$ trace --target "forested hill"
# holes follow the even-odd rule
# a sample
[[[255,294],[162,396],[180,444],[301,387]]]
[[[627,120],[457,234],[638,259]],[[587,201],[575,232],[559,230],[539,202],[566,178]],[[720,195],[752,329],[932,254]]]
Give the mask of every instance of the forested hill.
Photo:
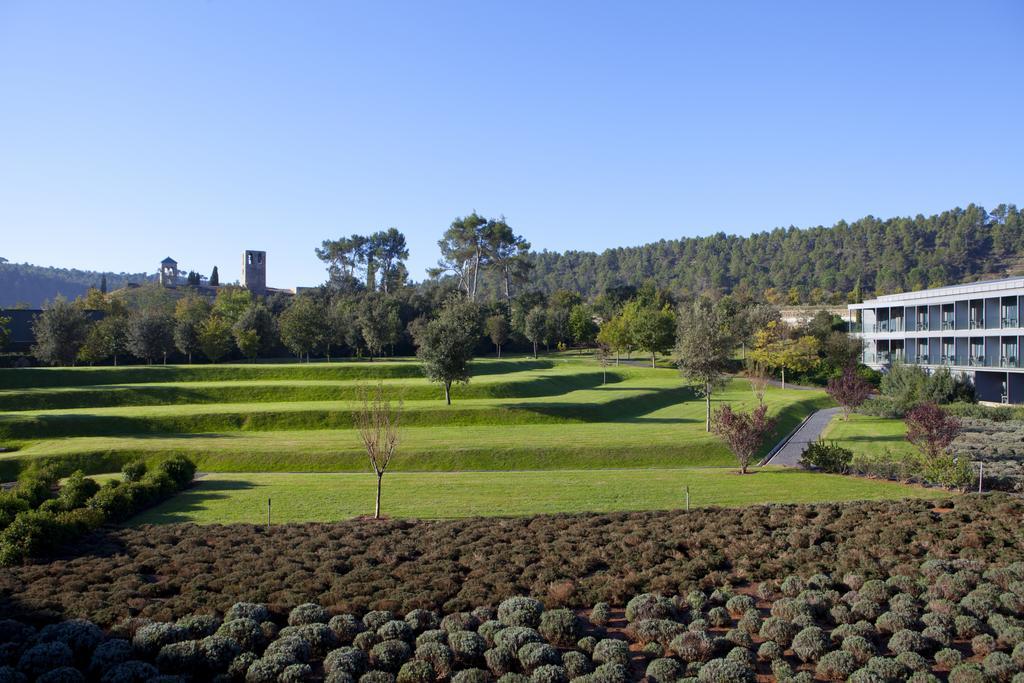
[[[104,276],[106,276],[108,291],[123,287],[129,282],[141,283],[154,277],[143,273],[103,273],[83,270],[54,268],[23,264],[8,263],[0,259],[0,308],[24,305],[30,308],[38,308],[59,295],[72,299],[84,294],[89,287],[99,287]]]
[[[573,251],[563,253],[541,252],[533,256],[535,270],[528,279],[548,293],[560,289],[579,291],[586,298],[614,285],[638,285],[651,278],[659,285],[683,295],[715,287],[726,292],[745,287],[758,299],[769,287],[782,304],[797,296],[805,303],[843,302],[860,281],[862,292],[881,294],[1024,273],[1024,218],[1014,205],[1001,205],[989,213],[979,206],[971,205],[926,217],[880,219],[869,216],[851,223],[842,221],[831,227],[777,229],[744,237],[719,233],[704,237],[665,240],[641,246],[610,249],[600,253]]]

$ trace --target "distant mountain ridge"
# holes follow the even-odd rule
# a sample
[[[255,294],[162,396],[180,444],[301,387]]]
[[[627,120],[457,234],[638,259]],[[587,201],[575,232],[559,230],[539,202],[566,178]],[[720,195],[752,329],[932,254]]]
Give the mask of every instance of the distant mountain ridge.
[[[26,306],[30,308],[40,308],[47,302],[61,296],[72,299],[85,294],[90,287],[99,287],[105,275],[108,291],[124,287],[130,282],[140,283],[154,280],[156,275],[144,273],[106,273],[93,271],[39,266],[25,263],[11,263],[0,260],[0,308],[9,308],[17,306]]]

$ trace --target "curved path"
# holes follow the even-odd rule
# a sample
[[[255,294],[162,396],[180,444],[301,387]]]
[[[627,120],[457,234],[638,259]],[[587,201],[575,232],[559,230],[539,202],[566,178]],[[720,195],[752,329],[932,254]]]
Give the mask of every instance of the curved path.
[[[780,465],[794,467],[799,466],[800,457],[808,445],[818,439],[824,429],[832,419],[841,409],[837,407],[818,410],[812,414],[808,418],[789,439],[783,447],[779,450],[764,464],[769,465]]]

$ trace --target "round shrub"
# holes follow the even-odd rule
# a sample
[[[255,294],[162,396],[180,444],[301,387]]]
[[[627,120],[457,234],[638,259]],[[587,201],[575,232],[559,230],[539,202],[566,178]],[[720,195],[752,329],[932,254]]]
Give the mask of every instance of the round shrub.
[[[324,659],[323,666],[326,673],[330,673],[338,671],[346,673],[355,678],[365,672],[368,667],[369,659],[366,652],[355,647],[343,646],[330,652]]]
[[[777,617],[770,617],[765,619],[759,632],[761,638],[774,641],[784,648],[788,647],[799,630],[796,626],[789,622]]]
[[[586,636],[577,641],[576,648],[587,655],[592,655],[594,648],[599,640],[593,636]]]
[[[280,630],[278,637],[295,636],[308,642],[314,655],[322,657],[328,652],[336,648],[341,644],[334,632],[327,624],[320,622],[286,627]]]
[[[705,662],[710,659],[714,651],[714,644],[710,637],[704,632],[687,631],[673,639],[670,644],[670,648],[683,662]]]
[[[436,629],[432,629],[423,632],[417,636],[415,643],[417,647],[430,643],[438,643],[447,645],[448,636],[447,632]]]
[[[365,630],[365,626],[353,614],[340,614],[331,618],[328,623],[329,628],[334,632],[340,643],[346,644],[350,644],[357,635]]]
[[[725,607],[730,614],[737,617],[744,614],[748,611],[756,608],[756,604],[753,598],[746,595],[737,595],[727,600]]]
[[[884,581],[874,579],[866,581],[857,591],[860,598],[872,601],[879,604],[883,604],[887,602],[891,591]]]
[[[740,662],[742,663],[752,670],[756,670],[757,664],[756,655],[749,649],[742,647],[733,647],[728,653],[725,658],[734,661]]]
[[[857,599],[851,606],[851,611],[854,618],[859,619],[864,619],[870,621],[874,621],[882,614],[883,610],[882,606],[878,603],[867,599]]]
[[[627,621],[631,622],[641,619],[666,619],[675,617],[676,611],[674,603],[668,598],[652,593],[646,593],[634,597],[626,604],[625,615]]]
[[[69,620],[45,626],[40,630],[36,638],[38,643],[53,642],[61,642],[65,644],[72,650],[74,657],[80,661],[86,661],[94,649],[103,639],[103,633],[101,629],[90,621],[78,619]]]
[[[563,647],[570,647],[578,640],[580,631],[578,619],[572,611],[567,609],[554,609],[542,613],[539,628],[540,634],[552,644]]]
[[[418,646],[414,654],[414,658],[427,662],[432,667],[438,680],[442,680],[448,678],[454,669],[454,655],[450,649],[446,644],[437,642],[427,642]]]
[[[920,633],[925,639],[936,646],[943,647],[949,647],[952,643],[952,636],[950,632],[936,627],[928,626]]]
[[[851,635],[843,639],[841,649],[851,655],[859,667],[864,664],[877,654],[873,643],[863,636],[855,635]]]
[[[412,649],[408,643],[400,640],[387,640],[374,645],[369,653],[371,664],[377,669],[390,672],[397,672],[403,663],[412,656]]]
[[[485,651],[484,656],[485,662],[488,668],[496,677],[500,677],[515,670],[518,663],[518,658],[516,652],[508,647],[495,647]]]
[[[997,646],[995,639],[990,634],[980,634],[971,639],[971,648],[975,655],[985,656],[995,651]]]
[[[875,625],[879,632],[893,634],[900,630],[912,628],[916,623],[916,619],[906,614],[897,612],[888,611],[881,614],[875,621]]]
[[[382,642],[379,636],[373,631],[365,631],[356,635],[352,642],[353,642],[353,646],[357,647],[368,652],[376,645],[381,642]]]
[[[591,623],[596,626],[603,627],[607,626],[610,619],[611,611],[610,606],[605,602],[598,602],[593,607],[591,611],[590,618]]]
[[[411,660],[404,663],[401,667],[396,678],[396,683],[433,683],[436,679],[436,675],[433,669],[429,663],[421,660]]]
[[[550,664],[546,664],[538,667],[533,671],[530,677],[531,683],[569,683],[569,678],[566,671],[562,666]]]
[[[317,604],[311,603],[305,603],[297,606],[290,611],[288,618],[288,625],[294,626],[317,623],[327,623],[329,620],[329,616],[326,610]]]
[[[359,680],[359,683],[396,683],[394,673],[378,670],[371,670],[362,675]]]
[[[489,673],[478,668],[471,668],[460,671],[453,676],[451,680],[452,683],[492,683],[492,678]]]
[[[627,683],[629,679],[629,674],[627,669],[624,665],[614,662],[609,662],[596,667],[594,671],[588,675],[590,683]]]
[[[238,619],[250,619],[257,622],[262,622],[270,620],[271,616],[268,607],[263,604],[240,602],[235,604],[225,613],[224,620],[226,622]]]
[[[425,631],[438,628],[440,623],[437,614],[432,611],[424,609],[413,609],[405,615],[405,620],[413,629],[417,635]]]
[[[483,656],[486,649],[486,643],[480,635],[471,631],[457,631],[448,633],[448,645],[454,655],[456,662],[464,666],[470,666],[479,663]]]
[[[0,681],[3,681],[7,683],[28,683],[28,680],[24,674],[9,666],[4,665],[0,665]]]
[[[923,671],[930,670],[930,666],[927,660],[921,655],[915,652],[903,652],[897,655],[895,660],[911,671]]]
[[[685,671],[679,661],[671,658],[659,658],[651,661],[646,668],[645,675],[650,683],[676,683],[677,680],[682,677]]]
[[[505,674],[498,679],[498,683],[529,683],[530,677],[519,673],[511,672]]]
[[[507,626],[515,626],[535,628],[539,625],[544,604],[535,599],[523,596],[516,596],[505,600],[498,605],[498,620]]]
[[[737,624],[737,627],[746,631],[750,636],[754,636],[758,634],[763,622],[759,613],[755,610],[749,610],[742,615]]]
[[[175,624],[162,622],[155,622],[143,626],[137,630],[132,641],[135,650],[148,657],[154,657],[163,646],[186,639],[189,635],[187,630]]]
[[[742,663],[727,659],[713,659],[704,664],[699,671],[698,678],[702,683],[747,683],[755,680],[754,672]]]
[[[770,662],[784,657],[784,649],[775,642],[770,640],[766,640],[759,645],[757,652],[757,657],[762,660]]]
[[[159,676],[159,670],[154,666],[148,663],[139,661],[132,660],[121,663],[108,670],[103,674],[101,679],[102,683],[147,683]]]
[[[908,629],[901,629],[892,635],[888,642],[889,650],[896,654],[904,652],[913,652],[918,653],[927,650],[927,642],[921,634],[915,631]]]
[[[522,668],[526,673],[530,673],[539,666],[550,664],[560,664],[561,659],[557,650],[553,647],[545,643],[538,643],[528,643],[518,650],[517,657]]]
[[[958,650],[950,648],[944,648],[936,652],[934,656],[935,663],[940,667],[947,669],[951,669],[961,663],[962,659],[962,655]]]
[[[983,623],[975,617],[964,615],[959,615],[954,618],[954,625],[957,637],[960,639],[971,639],[985,632],[985,627]]]
[[[504,624],[496,620],[489,620],[482,623],[477,630],[477,632],[485,641],[489,647],[493,647],[495,643],[495,636],[497,632],[505,628]]]
[[[593,661],[598,664],[613,663],[618,663],[624,666],[628,665],[629,659],[628,645],[625,641],[614,639],[602,639],[595,646],[592,655]]]
[[[723,627],[729,624],[731,620],[728,612],[722,607],[713,607],[708,612],[706,616],[707,621],[714,627]]]
[[[362,620],[366,629],[374,632],[385,623],[396,618],[391,611],[383,610],[373,610],[366,613]]]
[[[591,672],[593,668],[592,662],[586,654],[576,651],[567,651],[562,654],[562,665],[565,669],[570,679],[585,675]]]
[[[264,633],[259,623],[249,618],[238,618],[223,622],[217,631],[216,635],[232,640],[244,651],[256,652],[262,648],[266,640]]]
[[[846,651],[839,650],[826,653],[819,660],[816,667],[816,674],[824,679],[832,681],[844,681],[858,668],[856,660],[852,654]]]
[[[471,613],[477,618],[480,623],[492,620],[496,620],[497,616],[497,610],[490,606],[479,606],[474,608]]]
[[[33,678],[53,669],[73,665],[73,652],[69,646],[62,642],[43,642],[35,645],[24,651],[19,659],[17,668],[24,673]]]
[[[446,632],[461,631],[476,631],[481,622],[470,612],[460,612],[447,615],[441,620],[440,628]]]
[[[634,637],[640,644],[656,643],[660,645],[667,645],[675,637],[686,631],[686,626],[677,622],[664,619],[643,619],[635,622],[631,625]]]
[[[725,634],[725,639],[736,646],[749,649],[753,648],[753,641],[749,633],[743,630],[737,629],[731,629]]]
[[[829,643],[824,631],[820,628],[815,626],[810,626],[802,630],[793,638],[792,647],[793,652],[804,662],[817,661],[821,656],[827,652]]]
[[[391,640],[413,641],[414,629],[406,621],[393,620],[385,623],[378,628],[376,632],[382,641]]]
[[[1024,642],[1014,647],[1012,654],[1012,658],[1017,665],[1024,671]]]
[[[1001,683],[1009,683],[1018,669],[1012,658],[1004,652],[996,651],[987,655],[982,662],[982,666],[985,672],[995,680]]]
[[[243,680],[249,668],[258,658],[257,654],[250,652],[242,652],[230,663],[226,677],[230,680]]]
[[[543,642],[543,638],[537,630],[527,627],[509,627],[504,629],[497,631],[494,637],[495,645],[510,648],[517,652],[526,644],[532,642]]]
[[[41,675],[36,679],[36,683],[85,683],[86,679],[84,675],[77,669],[72,667],[61,667],[49,671]]]
[[[783,579],[779,587],[780,592],[785,596],[790,598],[794,597],[804,590],[805,584],[801,577],[794,575],[790,575]]]
[[[166,645],[160,649],[155,662],[161,670],[181,674],[196,675],[204,669],[205,658],[198,640],[187,640]]]
[[[195,615],[187,615],[177,620],[176,624],[185,629],[188,633],[188,637],[192,639],[201,639],[214,634],[221,624],[221,620],[216,616],[208,614],[199,614]]]
[[[906,676],[909,670],[895,659],[884,657],[875,657],[868,661],[866,668],[871,672],[885,681],[902,681]]]
[[[987,675],[981,667],[974,663],[961,663],[952,669],[949,674],[948,679],[949,683],[989,683],[989,679]]]
[[[133,648],[127,640],[118,638],[113,638],[99,644],[93,652],[90,661],[88,669],[91,674],[98,676],[115,665],[130,660],[133,655]]]

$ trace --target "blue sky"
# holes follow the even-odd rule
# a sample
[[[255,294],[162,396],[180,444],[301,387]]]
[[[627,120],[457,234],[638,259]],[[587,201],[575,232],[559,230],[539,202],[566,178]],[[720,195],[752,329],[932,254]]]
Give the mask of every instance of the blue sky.
[[[1020,202],[1024,179],[1024,51],[1022,2],[753,2],[747,3],[473,2],[60,2],[0,1],[0,255],[13,261],[117,271],[153,270],[166,255],[205,273],[218,264],[223,280],[236,278],[243,248],[267,249],[270,282],[274,286],[309,285],[324,279],[313,250],[324,238],[397,226],[409,237],[411,274],[418,280],[437,257],[436,240],[454,217],[468,212],[502,215],[539,250],[601,249],[723,230],[743,234],[783,225],[809,226],[862,217],[930,213],[969,203]]]

